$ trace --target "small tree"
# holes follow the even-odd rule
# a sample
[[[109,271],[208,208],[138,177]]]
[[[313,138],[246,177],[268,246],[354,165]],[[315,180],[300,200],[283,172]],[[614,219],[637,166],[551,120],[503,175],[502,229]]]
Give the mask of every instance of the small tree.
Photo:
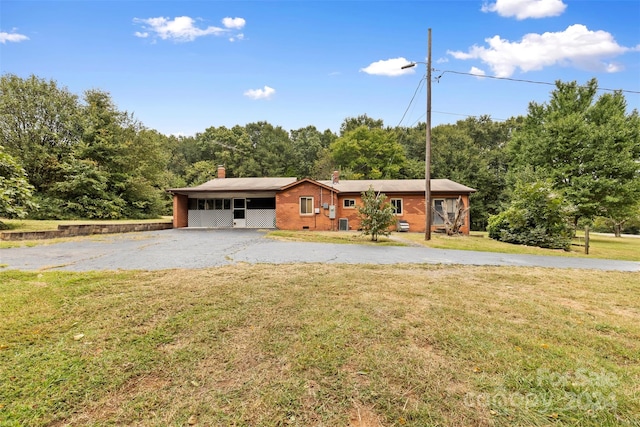
[[[489,217],[488,231],[491,238],[505,242],[525,245],[568,250],[570,246],[573,230],[570,224],[571,212],[561,194],[554,190],[550,181],[539,181],[532,183],[518,183],[515,188],[511,203],[508,209],[499,214]]]
[[[362,233],[365,235],[371,235],[371,241],[377,241],[380,234],[386,236],[390,234],[390,228],[396,221],[395,213],[391,204],[386,201],[387,196],[382,193],[377,194],[371,186],[367,191],[362,193],[363,206],[358,206],[358,216],[361,223]]]

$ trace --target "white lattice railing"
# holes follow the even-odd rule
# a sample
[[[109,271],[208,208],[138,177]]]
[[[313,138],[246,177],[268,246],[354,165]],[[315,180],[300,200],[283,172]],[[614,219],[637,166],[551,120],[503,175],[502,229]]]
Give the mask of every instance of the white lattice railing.
[[[275,228],[276,218],[275,209],[248,209],[246,212],[246,228]]]
[[[233,228],[233,210],[188,210],[188,227]],[[246,228],[275,228],[275,220],[276,218],[274,209],[248,209],[246,212]]]

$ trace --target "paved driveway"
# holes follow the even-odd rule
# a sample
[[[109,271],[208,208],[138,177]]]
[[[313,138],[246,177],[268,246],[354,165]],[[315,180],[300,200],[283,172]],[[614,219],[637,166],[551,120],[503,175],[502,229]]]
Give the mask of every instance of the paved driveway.
[[[253,230],[174,229],[153,232],[133,233],[102,236],[98,239],[85,239],[62,243],[6,249],[0,249],[0,262],[6,269],[37,270],[42,269],[75,271],[133,269],[152,270],[178,268],[204,268],[244,262],[251,263],[340,263],[359,264],[363,263],[380,264],[411,263],[524,266],[630,271],[640,271],[640,262],[635,262],[547,256],[522,255],[434,249],[423,247],[398,247],[277,241],[264,237],[264,232]]]

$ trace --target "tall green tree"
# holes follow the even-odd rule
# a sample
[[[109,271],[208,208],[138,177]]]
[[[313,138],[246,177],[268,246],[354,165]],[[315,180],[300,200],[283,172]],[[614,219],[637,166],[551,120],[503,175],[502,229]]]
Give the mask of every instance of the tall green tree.
[[[371,129],[366,126],[362,126],[347,132],[330,145],[330,149],[332,157],[336,165],[352,172],[354,179],[391,179],[400,178],[402,170],[406,163],[406,159],[403,148],[397,141],[396,136],[393,131],[376,128]]]
[[[253,161],[258,165],[258,170],[252,175],[247,174],[244,176],[295,176],[296,170],[293,146],[288,132],[279,126],[274,126],[266,122],[248,123],[245,128],[250,140],[253,149],[251,153]]]
[[[514,132],[509,148],[515,170],[531,165],[540,177],[551,179],[555,187],[563,191],[568,201],[576,206],[574,222],[583,217],[590,221],[596,216],[611,216],[620,211],[620,206],[634,203],[640,196],[640,121],[637,110],[627,113],[626,102],[621,92],[607,93],[597,97],[597,81],[593,78],[585,85],[579,85],[575,82],[565,83],[558,81],[549,102],[544,104],[530,103],[527,115],[522,126]]]
[[[9,154],[5,151],[4,147],[0,145],[0,218],[21,218],[27,215],[28,211],[36,207],[32,200],[33,186],[28,182],[26,173],[20,164]],[[2,223],[0,220],[0,229],[3,229]]]
[[[55,81],[42,79],[32,75],[26,79],[10,74],[0,77],[0,134],[3,144],[10,155],[19,160],[36,192],[46,191],[51,185],[61,179],[62,167],[71,155],[74,146],[81,138],[80,107],[78,97],[63,87],[59,87]]]
[[[349,117],[345,119],[341,125],[340,130],[340,136],[343,136],[347,133],[353,131],[358,128],[364,126],[370,130],[375,129],[383,129],[384,124],[382,119],[374,119],[369,117],[365,114],[354,117]]]
[[[294,161],[295,176],[300,178],[313,177],[314,173],[314,169],[317,161],[321,156],[322,152],[329,146],[324,144],[327,142],[327,138],[323,138],[323,134],[317,130],[315,126],[307,126],[307,127],[291,131],[291,138]]]
[[[505,193],[506,188],[505,175],[508,163],[505,148],[511,132],[517,124],[517,119],[512,119],[502,123],[495,122],[489,116],[471,117],[452,124],[442,124],[433,128],[431,134],[431,178],[448,178],[469,186],[478,190],[471,196],[471,206],[472,230],[486,230],[488,216],[500,211],[502,203],[506,200]],[[408,161],[403,171],[403,177],[416,179],[425,177],[425,163],[426,127],[425,123],[421,123],[411,128],[396,128],[398,139],[404,148]]]

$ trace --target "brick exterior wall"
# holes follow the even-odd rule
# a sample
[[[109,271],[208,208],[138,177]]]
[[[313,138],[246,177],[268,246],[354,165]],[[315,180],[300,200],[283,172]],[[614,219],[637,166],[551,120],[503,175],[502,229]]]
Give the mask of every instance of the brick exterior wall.
[[[298,185],[296,185],[276,194],[276,228],[286,230],[300,230],[304,229],[315,230],[337,230],[337,219],[333,220],[329,219],[329,209],[324,209],[323,204],[332,204],[331,191],[321,186],[308,182],[303,182]],[[300,212],[300,197],[313,197],[313,214],[309,215],[302,215]],[[334,192],[333,203],[337,203],[337,198]],[[315,213],[315,208],[319,209],[319,214]]]
[[[321,186],[316,185],[310,182],[304,182],[277,193],[276,198],[276,228],[286,230],[301,230],[305,229],[322,231],[331,230],[338,230],[338,220],[342,218],[348,218],[349,230],[358,230],[360,226],[356,207],[362,205],[361,194],[346,194],[334,195],[333,203],[331,197],[331,191]],[[387,200],[394,199],[402,199],[403,212],[398,216],[398,220],[405,220],[409,223],[411,232],[425,232],[426,224],[424,194],[394,193],[396,194],[387,194]],[[317,207],[319,214],[300,215],[300,197],[313,197],[313,213]],[[322,203],[335,204],[336,208],[336,216],[334,220],[329,219],[329,210],[323,208]],[[470,216],[467,211],[465,224],[460,231],[464,234],[469,234]],[[432,199],[441,198],[455,198],[459,195],[431,193]],[[356,208],[344,208],[344,199],[355,199]],[[469,195],[461,195],[465,208],[469,206]],[[432,225],[432,232],[442,227]]]

